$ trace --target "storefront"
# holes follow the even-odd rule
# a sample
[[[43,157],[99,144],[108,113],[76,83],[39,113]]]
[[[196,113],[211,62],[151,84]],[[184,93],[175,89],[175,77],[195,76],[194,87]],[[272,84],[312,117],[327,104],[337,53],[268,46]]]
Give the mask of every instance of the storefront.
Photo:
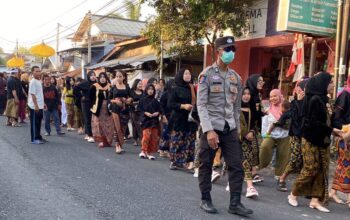
[[[259,18],[251,18],[252,26],[259,26],[264,29],[256,30],[251,34],[245,37],[249,39],[237,39],[236,44],[237,50],[235,60],[230,67],[240,74],[245,83],[249,75],[257,73],[262,74],[265,84],[263,94],[263,98],[267,98],[271,89],[280,88],[287,99],[292,95],[294,85],[292,77],[287,78],[286,75],[291,62],[292,52],[295,34],[283,32],[276,32],[275,30],[277,7],[276,1],[268,1],[268,11],[261,10],[262,14]],[[317,46],[315,73],[322,70],[332,70],[333,66],[334,52],[334,41],[331,39],[318,39]],[[304,59],[305,75],[309,76],[309,69],[311,45],[311,38],[304,35],[304,51],[305,57]],[[209,45],[207,45],[207,52],[205,58],[206,67],[212,64],[212,53]],[[264,33],[262,38],[258,31]],[[265,21],[265,26],[260,23]],[[258,8],[262,8],[261,4]]]

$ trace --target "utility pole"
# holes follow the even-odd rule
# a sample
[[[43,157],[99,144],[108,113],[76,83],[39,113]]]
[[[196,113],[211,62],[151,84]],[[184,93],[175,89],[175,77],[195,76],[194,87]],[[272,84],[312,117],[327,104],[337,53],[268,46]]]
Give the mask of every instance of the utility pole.
[[[339,81],[339,62],[340,50],[341,36],[342,20],[342,16],[343,0],[338,0],[338,13],[337,20],[336,35],[336,39],[335,58],[334,70],[335,80],[335,86],[333,94],[333,98],[335,99],[337,97]]]
[[[160,60],[160,79],[163,79],[163,44],[162,31],[160,36],[161,40],[161,46],[160,44],[161,48],[159,49],[161,49]]]
[[[87,32],[88,38],[88,63],[90,66],[91,62],[91,26],[92,22],[91,21],[91,12],[89,9],[88,16],[88,34]]]
[[[58,51],[59,51],[59,39],[60,25],[61,24],[57,23],[57,27],[56,42],[56,69],[59,73],[60,68],[59,67],[60,63]]]
[[[19,51],[18,43],[18,39],[16,39],[16,53],[15,54],[17,58],[18,55],[18,49]]]
[[[349,20],[350,0],[345,0],[345,3],[343,7],[343,14],[342,19],[343,17],[342,27],[341,44],[340,48],[339,67],[339,85],[342,86],[344,85],[345,76],[346,68],[347,53],[348,39],[348,32]]]
[[[317,38],[313,37],[312,40],[311,49],[310,60],[309,73],[309,77],[312,77],[314,75],[315,69],[316,56],[317,46]]]

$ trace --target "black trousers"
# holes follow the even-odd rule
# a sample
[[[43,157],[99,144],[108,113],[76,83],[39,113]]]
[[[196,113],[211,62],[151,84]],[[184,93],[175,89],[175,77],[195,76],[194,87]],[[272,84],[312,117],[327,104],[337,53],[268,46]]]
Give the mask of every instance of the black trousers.
[[[41,127],[43,116],[43,110],[41,109],[37,112],[34,110],[30,108],[29,107],[30,111],[30,118],[31,136],[31,140],[32,142],[36,140],[42,140],[42,137],[40,133],[41,131]]]
[[[90,101],[82,101],[81,103],[82,107],[82,111],[84,120],[85,134],[91,137],[93,136],[92,131],[91,122],[92,116],[92,112],[91,114],[90,108],[91,104]]]
[[[242,186],[244,178],[244,174],[242,164],[243,160],[243,156],[242,149],[239,139],[238,134],[236,129],[234,129],[224,134],[221,132],[217,132],[219,136],[219,147],[221,148],[222,154],[227,165],[228,171],[228,175],[230,190],[230,192],[238,193],[242,193]],[[199,174],[198,178],[199,182],[199,187],[202,194],[202,199],[210,199],[210,192],[212,188],[211,178],[212,172],[213,161],[215,156],[216,150],[212,149],[209,145],[207,139],[207,133],[201,135],[199,145]]]
[[[3,114],[6,108],[6,103],[7,99],[6,95],[0,95],[0,114]]]

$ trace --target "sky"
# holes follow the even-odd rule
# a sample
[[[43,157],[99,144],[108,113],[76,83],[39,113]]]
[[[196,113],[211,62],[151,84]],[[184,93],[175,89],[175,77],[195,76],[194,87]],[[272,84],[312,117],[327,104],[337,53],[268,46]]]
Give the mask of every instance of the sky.
[[[24,46],[29,48],[34,45],[42,42],[42,39],[46,43],[56,48],[56,43],[57,23],[61,24],[60,30],[63,31],[60,35],[60,45],[59,50],[63,50],[71,47],[71,42],[65,37],[76,30],[82,19],[89,10],[93,13],[104,15],[116,10],[118,14],[125,12],[124,0],[2,0],[0,10],[0,46],[5,52],[12,53],[16,45],[17,39],[19,46]],[[155,13],[153,9],[146,5],[143,5],[141,10],[142,20],[144,20],[151,15]],[[106,6],[105,9],[101,7]]]

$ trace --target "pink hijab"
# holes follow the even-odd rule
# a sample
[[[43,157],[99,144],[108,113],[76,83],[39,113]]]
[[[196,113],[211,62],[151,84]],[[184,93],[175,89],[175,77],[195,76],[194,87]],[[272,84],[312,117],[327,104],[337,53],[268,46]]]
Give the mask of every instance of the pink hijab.
[[[350,93],[350,74],[347,79],[347,85],[343,87],[345,87],[342,91],[337,94],[337,98],[338,97],[345,91],[349,93]]]
[[[279,101],[275,104],[271,104],[270,102],[269,113],[270,113],[274,116],[276,120],[279,120],[282,114],[282,104],[284,100],[284,98],[282,94],[281,90],[277,89],[273,89],[270,93],[270,96],[275,95],[278,97],[279,97]]]

